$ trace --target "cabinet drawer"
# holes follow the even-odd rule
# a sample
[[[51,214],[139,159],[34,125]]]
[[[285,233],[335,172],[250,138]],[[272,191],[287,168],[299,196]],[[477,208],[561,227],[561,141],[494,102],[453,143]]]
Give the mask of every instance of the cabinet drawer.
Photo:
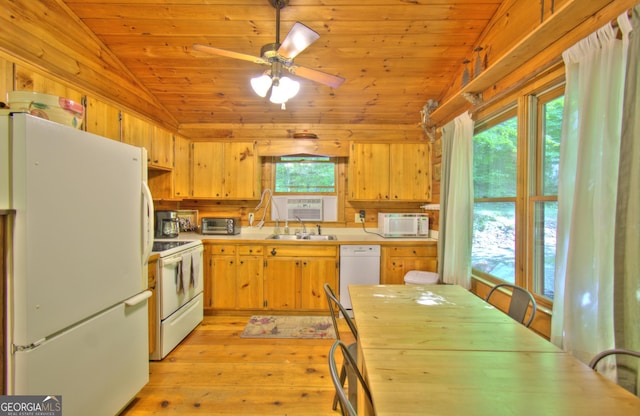
[[[236,247],[233,245],[210,245],[208,250],[211,254],[222,255],[222,254],[227,255],[232,255],[236,253]]]
[[[426,246],[400,247],[389,247],[383,248],[388,256],[393,257],[437,257],[437,245],[433,244]]]
[[[240,255],[262,255],[264,251],[264,247],[262,246],[256,245],[254,246],[238,246],[237,249],[237,253]]]
[[[338,250],[338,246],[320,245],[308,245],[303,243],[303,247],[291,245],[274,245],[266,246],[266,250],[268,256],[289,257],[333,257],[337,256]]]

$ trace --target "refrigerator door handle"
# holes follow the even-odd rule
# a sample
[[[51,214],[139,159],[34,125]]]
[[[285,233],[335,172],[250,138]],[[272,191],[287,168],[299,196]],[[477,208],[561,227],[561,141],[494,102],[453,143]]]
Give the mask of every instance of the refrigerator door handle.
[[[152,292],[150,290],[146,290],[146,291],[140,293],[124,301],[125,305],[130,307],[138,304],[146,300],[152,296]]]
[[[143,257],[145,264],[152,251],[154,236],[154,229],[153,218],[154,208],[152,195],[147,183],[143,180],[142,185],[143,202],[145,206],[143,208],[143,229],[143,240]]]

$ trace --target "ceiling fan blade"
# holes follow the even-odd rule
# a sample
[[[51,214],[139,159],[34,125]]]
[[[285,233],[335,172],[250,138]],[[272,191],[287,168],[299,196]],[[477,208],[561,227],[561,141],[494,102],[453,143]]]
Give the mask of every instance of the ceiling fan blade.
[[[291,29],[282,43],[277,52],[283,57],[290,60],[294,58],[305,49],[320,37],[318,33],[301,23],[300,22],[296,22]]]
[[[329,86],[333,88],[337,88],[344,83],[345,79],[336,75],[326,73],[316,70],[300,66],[293,65],[287,68],[292,74]]]
[[[259,64],[269,64],[269,62],[262,58],[246,54],[225,50],[205,45],[199,44],[193,44],[192,48],[197,51],[231,58],[243,60]]]

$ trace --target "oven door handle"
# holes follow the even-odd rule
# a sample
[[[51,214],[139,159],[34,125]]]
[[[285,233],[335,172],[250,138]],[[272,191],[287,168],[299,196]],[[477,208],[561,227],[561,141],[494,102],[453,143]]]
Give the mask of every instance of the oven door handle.
[[[174,257],[170,257],[166,259],[160,259],[161,266],[172,265],[172,264],[181,263],[182,261],[182,256],[178,256]]]

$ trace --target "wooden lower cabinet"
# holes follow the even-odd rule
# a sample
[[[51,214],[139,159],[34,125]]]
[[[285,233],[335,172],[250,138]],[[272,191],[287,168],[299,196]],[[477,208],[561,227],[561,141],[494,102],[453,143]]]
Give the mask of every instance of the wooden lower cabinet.
[[[204,288],[205,310],[214,311],[232,310],[259,311],[301,311],[314,312],[325,311],[328,307],[323,286],[328,282],[336,291],[339,286],[338,280],[339,270],[339,246],[328,244],[272,244],[255,242],[244,244],[231,242],[212,243],[206,242],[205,247]],[[388,245],[383,245],[381,256],[381,284],[403,284],[405,273],[411,270],[437,271],[437,242],[410,242]]]
[[[265,246],[264,286],[265,308],[273,310],[297,310],[316,311],[327,310],[328,306],[324,292],[324,284],[329,283],[333,288],[337,287],[338,275],[338,247],[329,245],[310,245],[304,244],[303,246],[295,245]]]
[[[263,247],[259,245],[207,244],[205,248],[206,264],[205,270],[206,274],[205,293],[205,309],[224,310],[263,309]]]
[[[404,276],[408,271],[415,270],[428,271],[437,272],[438,261],[437,256],[437,242],[428,242],[418,245],[383,246],[381,250],[381,284],[404,284]]]
[[[236,309],[259,309],[263,307],[263,246],[238,246],[236,273]]]

